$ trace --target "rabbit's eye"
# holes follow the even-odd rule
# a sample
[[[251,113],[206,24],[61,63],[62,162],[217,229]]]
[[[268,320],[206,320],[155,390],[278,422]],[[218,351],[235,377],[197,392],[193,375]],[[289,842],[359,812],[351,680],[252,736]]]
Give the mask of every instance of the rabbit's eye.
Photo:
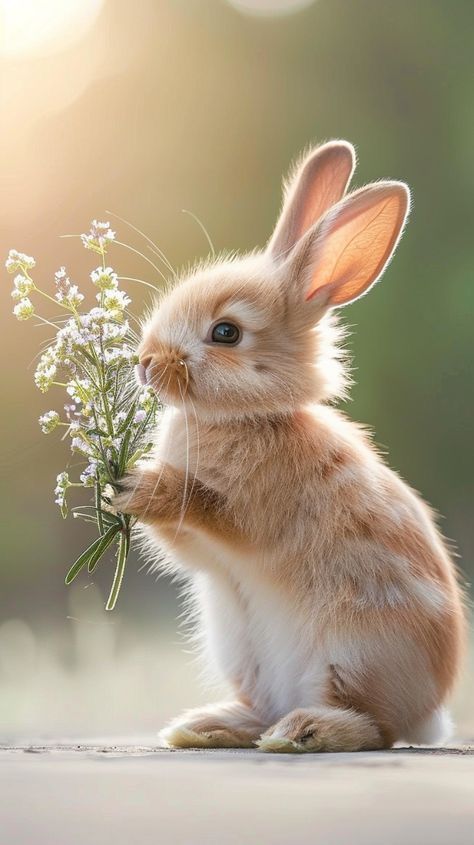
[[[240,340],[241,334],[240,329],[234,324],[227,322],[222,322],[215,325],[212,330],[211,338],[213,342],[228,344],[235,344]]]

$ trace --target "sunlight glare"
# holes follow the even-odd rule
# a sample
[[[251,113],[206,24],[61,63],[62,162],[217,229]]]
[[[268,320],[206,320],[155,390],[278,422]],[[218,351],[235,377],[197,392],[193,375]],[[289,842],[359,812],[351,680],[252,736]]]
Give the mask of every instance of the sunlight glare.
[[[96,19],[103,4],[103,0],[0,0],[0,55],[10,57],[37,57],[60,51],[80,39]]]

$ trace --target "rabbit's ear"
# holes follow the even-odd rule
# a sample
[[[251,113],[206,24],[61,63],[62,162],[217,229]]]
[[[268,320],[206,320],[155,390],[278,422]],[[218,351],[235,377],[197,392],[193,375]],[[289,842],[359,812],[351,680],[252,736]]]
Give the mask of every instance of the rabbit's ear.
[[[382,181],[365,187],[348,196],[335,206],[295,250],[291,259],[299,277],[299,287],[304,289],[305,300],[314,300],[329,307],[347,304],[365,293],[378,279],[392,256],[402,232],[409,211],[410,195],[408,187],[402,182]]]
[[[331,141],[313,150],[302,162],[285,186],[282,211],[276,227],[267,248],[274,259],[285,258],[288,253],[311,226],[336,203],[343,197],[353,173],[355,165],[355,151],[350,143],[343,141]]]

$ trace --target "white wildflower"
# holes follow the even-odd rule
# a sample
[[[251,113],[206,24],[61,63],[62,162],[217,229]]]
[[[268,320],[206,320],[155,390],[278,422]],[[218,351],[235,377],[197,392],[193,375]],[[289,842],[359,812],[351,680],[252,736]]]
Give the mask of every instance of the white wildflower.
[[[93,329],[97,326],[100,326],[107,322],[110,318],[104,308],[96,306],[89,311],[88,314],[83,315],[81,319],[82,325],[89,328]]]
[[[13,313],[18,320],[26,320],[30,318],[34,313],[34,308],[33,303],[27,297],[20,300],[13,310]]]
[[[64,405],[64,410],[66,414],[68,421],[72,421],[72,418],[76,409],[76,405],[73,403],[69,403]]]
[[[38,367],[47,367],[58,364],[61,358],[55,345],[47,348],[45,352],[41,356],[39,360]]]
[[[148,413],[152,408],[155,402],[155,395],[152,388],[145,386],[142,390],[139,396],[138,402],[141,407]]]
[[[60,359],[55,346],[50,346],[43,354],[40,358],[35,372],[34,379],[37,386],[44,394],[47,391],[53,382],[57,372],[57,365]]]
[[[23,271],[33,269],[36,263],[34,258],[16,250],[10,249],[5,265],[8,272],[12,273],[18,270]]]
[[[78,451],[87,456],[91,453],[91,447],[89,443],[81,436],[76,436],[71,439],[71,451]]]
[[[76,403],[87,403],[92,385],[89,379],[80,379],[80,378],[68,383],[66,387],[67,392]]]
[[[99,267],[91,273],[90,277],[94,285],[101,290],[116,289],[118,286],[118,277],[111,267]]]
[[[58,425],[60,421],[60,416],[55,410],[51,410],[39,417],[39,422],[41,429],[44,434],[48,434],[52,432]]]
[[[126,345],[124,345],[110,349],[106,349],[104,353],[104,361],[109,366],[118,366],[122,364],[135,364],[137,356],[135,352]]]
[[[129,333],[129,324],[126,320],[121,323],[113,322],[109,322],[104,326],[103,333],[103,339],[108,342],[113,341],[116,343],[124,341]]]
[[[54,380],[57,371],[55,366],[48,367],[42,368],[37,368],[34,378],[36,386],[40,389],[41,392],[46,393],[51,386]]]
[[[71,285],[68,293],[65,299],[65,304],[72,308],[77,309],[84,300],[84,295],[79,292],[77,285]]]
[[[54,277],[54,282],[57,290],[62,292],[66,292],[70,285],[70,280],[67,274],[65,266],[61,266],[60,269],[55,272]]]
[[[112,267],[106,265],[105,255],[115,236],[108,222],[93,220],[89,232],[81,236],[84,246],[99,256],[91,262],[102,264],[90,273],[97,300],[95,308],[82,312],[84,296],[63,265],[54,273],[54,301],[70,311],[63,311],[64,320],[50,317],[57,334],[42,353],[36,368],[35,383],[45,393],[53,384],[66,390],[64,414],[51,410],[39,416],[39,425],[45,434],[63,425],[74,455],[72,463],[81,465],[71,482],[67,472],[58,474],[55,492],[55,500],[65,518],[68,511],[67,488],[83,486],[95,494],[93,507],[85,514],[78,511],[77,516],[95,517],[100,532],[114,523],[117,533],[114,542],[118,542],[120,556],[127,553],[134,521],[117,514],[116,520],[99,512],[107,510],[115,492],[115,483],[110,487],[110,479],[117,480],[153,449],[153,431],[158,405],[155,393],[149,388],[137,390],[133,377],[133,367],[138,361],[134,337],[125,315],[131,301],[126,292],[120,290],[119,277]],[[28,319],[35,311],[29,295],[38,293],[51,301],[52,296],[39,288],[29,275],[36,262],[29,256],[11,249],[6,263],[7,269],[14,274],[12,296],[15,315],[20,319]],[[81,557],[68,573],[67,584],[76,576],[86,558]],[[117,594],[116,581],[106,609],[113,609]]]
[[[87,233],[81,234],[81,239],[84,247],[100,254],[105,254],[107,245],[115,239],[115,233],[110,228],[110,223],[93,220],[91,224],[90,231]]]
[[[18,300],[22,299],[23,297],[27,297],[33,288],[33,282],[24,275],[22,274],[18,274],[13,281],[14,286],[11,295],[13,299]]]
[[[124,309],[130,304],[131,300],[124,291],[114,290],[106,290],[101,294],[97,294],[98,298],[103,297],[104,306],[106,310],[110,312],[115,316],[121,316]]]
[[[61,472],[57,477],[57,483],[54,491],[55,495],[55,503],[60,507],[63,517],[67,516],[66,492],[71,483],[67,472]]]
[[[84,487],[94,487],[95,483],[96,483],[98,471],[97,470],[97,462],[91,461],[84,471],[80,475],[80,480]]]
[[[64,266],[62,266],[55,274],[55,284],[56,288],[55,299],[60,303],[70,308],[77,309],[84,299],[77,286],[72,284]]]

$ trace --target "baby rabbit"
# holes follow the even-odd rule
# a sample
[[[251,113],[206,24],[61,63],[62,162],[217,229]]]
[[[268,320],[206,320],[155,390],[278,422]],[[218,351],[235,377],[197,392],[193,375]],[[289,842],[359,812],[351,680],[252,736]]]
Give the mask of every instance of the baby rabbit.
[[[309,152],[286,183],[282,213],[266,249],[199,266],[162,298],[145,327],[139,351],[141,378],[156,389],[166,406],[153,457],[128,478],[115,503],[118,509],[135,515],[143,524],[161,566],[184,573],[196,608],[207,661],[215,665],[233,690],[233,700],[187,712],[161,733],[167,744],[176,747],[257,747],[268,752],[351,751],[388,748],[397,740],[425,744],[445,738],[450,723],[444,704],[458,673],[463,649],[464,625],[462,598],[452,563],[427,505],[383,462],[365,431],[327,403],[344,394],[346,383],[334,310],[365,294],[381,276],[401,236],[409,208],[409,189],[402,182],[380,181],[345,195],[356,161],[351,144],[335,140]]]

